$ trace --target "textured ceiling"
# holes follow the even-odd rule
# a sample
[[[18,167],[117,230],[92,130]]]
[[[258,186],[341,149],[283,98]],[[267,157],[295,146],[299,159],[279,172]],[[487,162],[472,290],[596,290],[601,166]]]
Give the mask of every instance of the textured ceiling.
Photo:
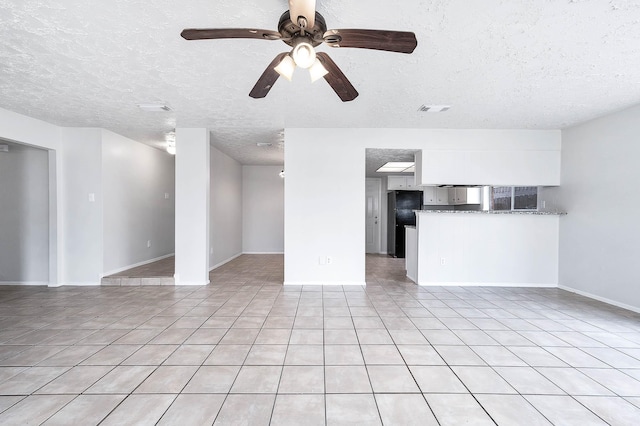
[[[165,0],[84,0],[0,0],[0,107],[64,126],[100,126],[144,143],[161,146],[164,133],[178,126],[210,128],[214,144],[244,162],[272,164],[277,150],[254,150],[255,142],[270,138],[277,146],[281,129],[291,127],[495,128],[557,129],[569,126],[640,102],[640,5],[637,0],[449,0],[359,1],[317,0],[318,9],[326,19],[329,28],[371,28],[415,31],[419,45],[413,55],[354,49],[317,48],[330,54],[361,94],[354,102],[342,103],[323,80],[311,85],[305,72],[298,70],[292,83],[280,79],[265,99],[255,100],[246,95],[272,58],[290,48],[279,41],[246,40],[184,41],[178,34],[186,27],[251,27],[275,30],[280,15],[287,7],[287,0],[185,0],[180,2]],[[167,102],[174,110],[166,113],[143,113],[135,105],[155,101]],[[445,104],[453,107],[445,113],[433,114],[417,112],[422,104]]]

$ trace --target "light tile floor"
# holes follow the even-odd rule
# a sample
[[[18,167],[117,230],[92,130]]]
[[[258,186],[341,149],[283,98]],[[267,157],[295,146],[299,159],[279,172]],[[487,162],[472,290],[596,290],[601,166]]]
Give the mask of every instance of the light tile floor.
[[[282,256],[243,256],[211,273],[211,285],[204,287],[128,287],[62,288],[0,287],[0,424],[136,424],[189,425],[224,424],[273,425],[408,424],[595,425],[599,424],[640,425],[640,315],[556,289],[417,287],[405,279],[401,260],[368,255],[367,287],[282,287]]]

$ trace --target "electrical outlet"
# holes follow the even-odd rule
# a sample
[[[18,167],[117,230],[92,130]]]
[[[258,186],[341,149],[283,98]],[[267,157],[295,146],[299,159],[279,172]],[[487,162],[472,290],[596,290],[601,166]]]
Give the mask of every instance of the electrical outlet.
[[[151,246],[151,240],[148,240],[147,243],[147,248],[150,248]]]
[[[328,265],[332,264],[332,258],[329,256],[327,256],[326,259],[326,264]]]
[[[446,264],[446,258],[442,257],[440,260],[440,264],[441,266],[445,266]]]
[[[164,196],[165,199],[169,199],[170,198],[170,194],[169,193],[165,193]]]
[[[95,193],[89,193],[88,198],[90,203],[91,202],[95,202]]]

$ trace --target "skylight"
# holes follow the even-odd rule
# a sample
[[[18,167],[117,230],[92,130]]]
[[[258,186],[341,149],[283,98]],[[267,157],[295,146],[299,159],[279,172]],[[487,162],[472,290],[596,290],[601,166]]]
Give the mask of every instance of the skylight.
[[[378,173],[415,173],[415,166],[414,162],[388,162],[375,171]]]

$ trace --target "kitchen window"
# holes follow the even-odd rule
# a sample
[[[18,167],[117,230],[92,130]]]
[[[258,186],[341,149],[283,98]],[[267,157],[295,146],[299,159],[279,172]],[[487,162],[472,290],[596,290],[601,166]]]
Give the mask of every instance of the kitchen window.
[[[508,211],[537,210],[537,203],[538,187],[534,186],[529,186],[525,187],[493,187],[491,193],[491,210]]]

